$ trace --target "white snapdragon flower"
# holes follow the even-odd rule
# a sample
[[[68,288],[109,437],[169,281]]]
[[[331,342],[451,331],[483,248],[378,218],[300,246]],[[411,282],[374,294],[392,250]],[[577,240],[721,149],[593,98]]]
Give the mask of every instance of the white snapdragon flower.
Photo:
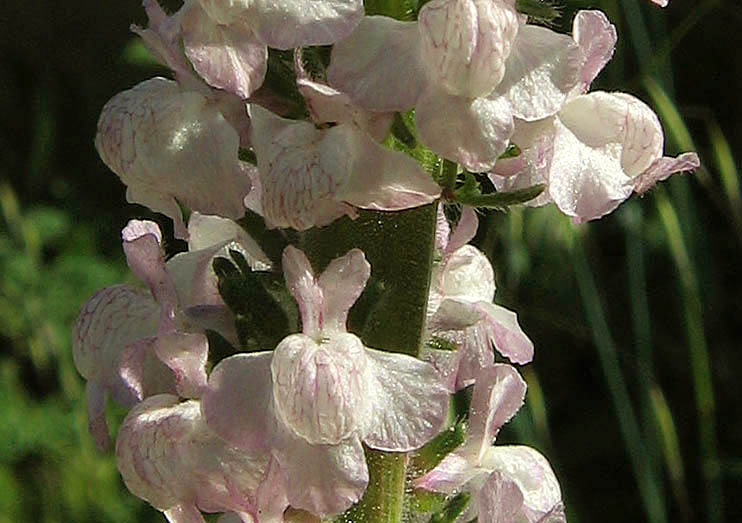
[[[307,259],[297,248],[287,247],[283,256],[283,268],[288,287],[298,303],[304,332],[288,336],[271,352],[239,354],[223,360],[212,372],[202,404],[207,424],[229,443],[252,452],[264,452],[272,455],[271,472],[279,474],[281,489],[273,490],[273,495],[285,494],[287,504],[323,517],[343,512],[361,497],[368,483],[368,471],[361,442],[374,449],[404,452],[420,447],[438,432],[446,416],[448,395],[432,365],[409,356],[367,348],[358,337],[346,331],[345,325],[349,309],[362,292],[370,273],[370,267],[362,252],[356,249],[333,261],[317,279]]]

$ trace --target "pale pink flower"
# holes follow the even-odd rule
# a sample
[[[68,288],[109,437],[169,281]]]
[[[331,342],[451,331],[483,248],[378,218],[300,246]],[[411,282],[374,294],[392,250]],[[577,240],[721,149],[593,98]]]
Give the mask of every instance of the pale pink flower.
[[[370,267],[361,251],[355,249],[332,262],[319,277],[315,277],[308,260],[301,251],[289,246],[283,254],[283,267],[288,288],[298,302],[304,332],[288,336],[271,352],[239,354],[223,360],[212,372],[203,401],[203,409],[208,425],[229,443],[253,452],[265,452],[272,456],[271,470],[280,474],[280,483],[289,505],[323,517],[343,512],[361,497],[368,482],[368,472],[361,443],[379,450],[405,452],[418,448],[438,432],[446,416],[448,395],[430,364],[408,356],[366,348],[358,337],[346,331],[345,325],[349,309],[361,293],[370,274]]]
[[[556,113],[579,80],[577,74],[584,58],[573,39],[545,28],[526,24],[515,10],[511,1],[495,0],[432,0],[421,9],[418,22],[400,22],[377,16],[364,19],[351,36],[335,45],[328,74],[329,83],[345,92],[360,106],[373,111],[405,111],[415,107],[415,122],[421,142],[439,155],[456,161],[471,171],[488,171],[507,146],[513,130],[513,119],[537,120]]]
[[[157,395],[146,399],[131,410],[121,426],[116,443],[117,466],[128,489],[164,513],[170,523],[206,523],[201,512],[231,512],[242,523],[281,521],[281,511],[268,517],[258,518],[258,492],[264,480],[270,458],[261,454],[251,454],[231,446],[216,436],[207,426],[201,413],[200,402],[193,400],[182,402],[176,395]]]
[[[104,106],[98,124],[98,131],[95,142],[101,158],[120,178],[127,187],[127,201],[144,205],[173,219],[177,238],[187,238],[187,232],[182,217],[182,206],[189,210],[236,219],[244,215],[244,199],[250,190],[252,166],[238,159],[239,137],[217,105],[204,95],[194,91],[185,91],[175,82],[161,78],[153,78],[115,96]]]
[[[474,246],[466,245],[476,234],[478,221],[472,208],[465,207],[458,225],[449,239],[448,225],[442,211],[439,211],[437,244],[442,256],[441,262],[433,269],[426,327],[428,335],[444,339],[457,345],[455,351],[428,350],[424,356],[438,368],[450,390],[459,390],[474,383],[475,377],[481,368],[491,366],[494,362],[493,346],[512,362],[522,364],[530,362],[533,357],[533,344],[518,324],[517,316],[514,312],[493,303],[495,292],[495,281],[493,268],[486,256]]]
[[[257,105],[250,105],[250,111],[253,127],[252,140],[257,158],[260,175],[262,213],[270,227],[290,227],[300,230],[326,225],[344,215],[357,217],[357,208],[380,210],[400,210],[430,203],[440,195],[440,188],[416,161],[402,153],[385,148],[378,143],[348,115],[349,119],[329,128],[319,130],[313,123],[284,119]],[[316,112],[320,108],[318,96],[312,96],[311,100]],[[305,83],[303,87],[317,90],[316,86]]]
[[[536,523],[562,523],[566,521],[558,482],[547,460],[537,451],[529,447],[512,445],[491,446],[499,430],[521,407],[526,390],[526,384],[514,368],[502,363],[482,369],[478,374],[472,397],[467,434],[464,444],[449,454],[432,470],[414,482],[416,487],[437,492],[448,493],[467,491],[473,495],[460,521],[469,521],[475,517],[481,523],[519,522]]]
[[[126,285],[107,287],[97,292],[84,304],[73,329],[73,356],[77,369],[87,381],[86,390],[91,433],[100,448],[108,444],[108,428],[105,422],[105,400],[107,393],[119,404],[129,407],[148,396],[166,392],[188,397],[197,397],[207,382],[204,367],[208,348],[203,332],[207,328],[215,330],[231,340],[236,340],[232,315],[220,299],[217,288],[217,278],[211,266],[214,256],[225,255],[227,248],[239,250],[255,268],[267,267],[265,256],[244,233],[235,230],[236,224],[217,217],[206,217],[195,213],[191,218],[191,252],[178,254],[165,263],[160,245],[161,239],[159,228],[153,222],[131,221],[122,233],[127,260],[134,274],[149,286],[149,292]]]

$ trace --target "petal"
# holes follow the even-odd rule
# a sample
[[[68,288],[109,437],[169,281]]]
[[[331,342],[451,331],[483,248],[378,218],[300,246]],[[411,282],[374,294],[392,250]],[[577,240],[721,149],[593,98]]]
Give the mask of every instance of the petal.
[[[474,461],[479,464],[488,458],[491,446],[502,426],[514,416],[523,403],[526,391],[526,384],[515,368],[506,364],[497,364],[490,367],[482,369],[477,377],[470,406],[469,425],[466,443],[466,453],[471,455]]]
[[[196,91],[201,90],[205,92],[207,88],[203,83],[193,72],[191,65],[187,60],[180,45],[181,31],[181,17],[183,9],[169,17],[156,0],[142,0],[148,17],[148,26],[145,30],[133,24],[130,29],[141,37],[145,45],[155,59],[175,72],[178,83]]]
[[[583,58],[579,48],[572,38],[543,27],[531,25],[523,25],[520,30],[506,64],[505,75],[491,97],[502,96],[509,101],[514,116],[527,121],[539,120],[558,112],[577,83]]]
[[[422,43],[422,55],[432,82],[439,83],[449,94],[473,98],[486,95],[501,81],[505,72],[505,63],[517,34],[519,25],[517,13],[514,8],[501,1],[473,0],[433,0],[426,3],[420,11],[418,19]]]
[[[561,509],[561,493],[558,482],[549,463],[544,456],[534,449],[524,446],[495,446],[488,449],[481,465],[493,471],[500,471],[503,475],[516,483],[523,495],[524,501],[524,512],[527,517],[527,521],[535,523],[548,514],[557,517]]]
[[[165,511],[163,513],[166,517],[169,523],[205,523],[206,520],[196,506],[192,505],[176,505]]]
[[[126,227],[122,231],[123,246],[129,266],[137,277],[148,285],[153,296],[160,306],[161,312],[160,331],[169,331],[174,329],[174,322],[175,312],[178,305],[177,295],[173,281],[166,269],[163,252],[160,244],[162,236],[156,223],[149,221],[130,220]]]
[[[353,249],[344,256],[333,260],[320,276],[317,283],[322,292],[323,300],[322,328],[323,332],[345,332],[348,313],[351,308],[363,291],[370,276],[371,267],[361,249]]]
[[[352,161],[349,174],[344,184],[338,188],[335,198],[361,208],[385,211],[392,211],[408,209],[431,203],[440,195],[440,188],[416,161],[403,153],[383,147],[371,139],[366,133],[348,126],[337,126],[329,131],[336,132],[338,146],[326,151],[326,161],[331,162],[336,155],[347,155]],[[335,160],[341,162],[342,157]]]
[[[502,473],[497,470],[490,474],[477,496],[478,514],[477,521],[483,523],[509,523],[520,520],[517,518],[522,515],[523,496],[517,484]]]
[[[387,136],[392,122],[392,113],[374,113],[355,106],[348,95],[329,86],[314,82],[306,78],[299,78],[297,82],[298,88],[305,99],[312,118],[315,123],[350,123],[367,132],[375,141],[380,142]]]
[[[323,518],[343,512],[360,499],[368,484],[368,471],[362,446],[358,437],[352,437],[335,445],[311,445],[302,438],[284,434],[283,440],[274,453],[279,463],[286,487],[288,500],[291,506],[298,509],[306,510]]]
[[[313,336],[321,331],[321,316],[324,308],[322,290],[316,282],[311,264],[305,254],[300,250],[290,245],[285,248],[282,257],[282,266],[287,288],[296,301],[299,308],[302,320],[302,331],[309,336]]]
[[[269,430],[273,423],[272,405],[273,401],[270,365],[273,356],[272,352],[240,354],[224,359],[214,368],[209,377],[208,387],[202,398],[202,409],[207,425],[226,441],[240,448],[257,451],[263,451],[268,447]]]
[[[177,391],[174,373],[157,355],[157,336],[142,338],[127,346],[121,351],[119,360],[116,364],[115,369],[118,373],[118,382],[115,387],[111,387],[112,395],[117,402],[126,406],[130,406],[150,396],[165,393],[174,395]],[[134,398],[132,402],[129,398]]]
[[[132,493],[148,501],[158,509],[170,511],[185,522],[197,517],[197,508],[209,512],[221,512],[229,510],[241,512],[254,512],[255,495],[269,459],[258,455],[252,455],[225,444],[203,423],[199,401],[179,402],[178,398],[170,395],[157,395],[139,404],[128,414],[121,427],[116,446],[117,463],[125,483]]]
[[[446,248],[446,254],[450,255],[464,246],[473,239],[477,231],[479,222],[475,210],[471,207],[465,206],[463,210],[459,221],[452,233]],[[492,285],[494,285],[494,279],[492,279]]]
[[[482,313],[482,328],[486,330],[488,337],[500,353],[514,363],[523,364],[529,363],[533,359],[534,347],[532,342],[521,328],[518,322],[516,313],[498,305],[485,302],[479,302],[475,305]]]
[[[362,0],[314,0],[310,2],[295,0],[252,0],[249,15],[249,22],[262,42],[270,47],[283,50],[314,45],[325,45],[334,43],[348,36],[363,18],[364,13]]]
[[[205,335],[176,332],[171,334],[157,337],[156,352],[159,359],[169,367],[174,372],[178,393],[182,398],[195,398],[200,397],[206,387],[207,379],[205,368],[208,355],[208,343]]]
[[[432,470],[422,477],[412,482],[415,487],[437,492],[450,493],[458,490],[472,479],[481,473],[467,458],[456,451],[450,453]]]
[[[513,120],[510,104],[503,98],[494,99],[480,98],[471,99],[453,96],[438,92],[428,91],[418,102],[415,112],[415,121],[420,141],[435,152],[444,157],[456,161],[470,171],[481,172],[491,170],[497,159],[506,149],[513,130]]]
[[[158,322],[158,308],[150,294],[145,291],[124,285],[118,285],[99,290],[84,304],[74,325],[72,341],[75,366],[82,376],[87,379],[100,379],[110,385],[113,374],[111,368],[117,364],[122,348],[138,339],[151,336],[156,333]]]
[[[189,234],[188,245],[189,251],[197,251],[213,246],[222,242],[234,240],[238,243],[241,251],[252,269],[262,271],[270,269],[271,262],[255,240],[237,223],[233,220],[211,215],[205,215],[194,211],[189,218],[188,226]]]
[[[577,89],[577,94],[581,94],[587,91],[592,82],[613,56],[617,39],[616,28],[601,11],[593,10],[582,10],[576,14],[573,24],[573,38],[580,48],[585,59],[580,75],[580,84]]]
[[[196,71],[210,86],[236,94],[241,98],[246,99],[258,88],[262,85],[267,69],[267,48],[255,35],[251,29],[240,24],[220,25],[207,16],[197,3],[192,2],[185,8],[182,19],[183,42],[185,53]]]
[[[496,288],[493,268],[486,255],[473,246],[465,245],[453,253],[446,262],[441,279],[441,291],[445,297],[474,302],[480,301],[491,302],[494,298]]]
[[[336,445],[355,434],[366,421],[371,412],[370,393],[370,379],[366,354],[360,339],[350,333],[335,333],[318,341],[302,334],[291,335],[282,340],[275,349],[271,367],[275,409],[282,422],[291,433],[302,438],[312,445]]]
[[[634,191],[640,194],[644,193],[653,187],[657,182],[665,180],[671,175],[678,172],[694,170],[700,166],[700,161],[696,153],[683,153],[676,158],[666,157],[661,157],[651,164],[649,168],[636,178],[634,182]]]
[[[250,189],[250,180],[244,171],[238,158],[239,136],[220,112],[218,105],[196,92],[182,92],[176,83],[160,78],[153,78],[117,95],[105,105],[99,120],[96,146],[102,159],[121,179],[127,186],[127,199],[139,203],[153,205],[181,225],[182,221],[176,202],[188,209],[234,218],[244,215],[243,199]]]
[[[370,372],[375,379],[370,392],[374,403],[374,409],[363,441],[372,448],[382,450],[406,452],[420,447],[439,432],[447,416],[449,397],[434,367],[428,363],[406,355],[385,352],[372,349],[365,349],[369,358]]]
[[[384,16],[366,16],[350,36],[333,46],[330,65],[327,71],[327,77],[330,84],[350,96],[354,103],[366,109],[378,112],[407,111],[413,107],[427,83],[423,60],[420,55],[420,41],[416,23],[398,21]]]
[[[110,443],[110,438],[109,429],[105,414],[106,390],[105,384],[95,380],[89,380],[86,385],[86,396],[88,419],[88,429],[99,451],[106,451]]]
[[[316,129],[311,123],[292,121],[278,117],[256,105],[251,105],[250,109],[253,126],[252,138],[262,182],[262,208],[265,218],[274,227],[292,227],[298,230],[304,230],[314,226],[326,225],[342,215],[356,216],[354,212],[347,204],[337,201],[335,195],[351,173],[353,158],[349,156],[343,135],[347,126],[338,126],[325,130]]]
[[[661,157],[663,140],[662,130],[655,114],[644,104],[631,96],[618,93],[593,92],[587,95],[578,96],[567,104],[559,114],[554,142],[554,153],[549,181],[549,193],[562,212],[581,221],[598,218],[612,211],[631,194],[632,188],[631,180],[646,170],[657,158]]]

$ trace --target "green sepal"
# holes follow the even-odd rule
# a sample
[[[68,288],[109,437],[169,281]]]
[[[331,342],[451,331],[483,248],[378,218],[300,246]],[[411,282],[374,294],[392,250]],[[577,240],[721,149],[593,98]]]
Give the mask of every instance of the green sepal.
[[[451,452],[458,447],[464,442],[466,435],[465,424],[461,419],[440,433],[416,452],[412,458],[410,468],[412,474],[416,477],[420,477],[434,468]]]
[[[414,109],[403,113],[396,113],[391,132],[381,144],[393,150],[402,152],[408,155],[417,161],[427,173],[431,175],[440,184],[441,160],[437,155],[426,148],[419,142],[414,121]],[[397,126],[395,133],[395,121]]]
[[[546,25],[555,25],[558,20],[561,16],[562,6],[555,1],[549,0],[516,0],[516,10],[521,13],[527,15],[534,22]]]
[[[407,493],[405,504],[405,513],[412,515],[437,513],[444,509],[446,505],[447,495],[422,489],[413,489]],[[413,519],[411,516],[409,519]]]
[[[471,498],[470,494],[466,492],[462,492],[450,499],[444,509],[430,517],[429,523],[453,523],[465,510]]]
[[[311,79],[320,81],[326,83],[326,71],[330,64],[331,46],[326,45],[324,46],[313,46],[302,48],[301,53],[301,62],[304,69]]]
[[[510,206],[525,203],[535,198],[541,194],[545,188],[545,184],[537,184],[527,188],[504,192],[496,192],[483,194],[473,173],[465,171],[465,178],[463,184],[453,192],[453,200],[461,204],[479,208],[487,208],[500,210],[504,210]]]
[[[521,152],[520,148],[515,144],[511,143],[506,149],[497,159],[505,159],[514,158],[520,156]]]
[[[413,149],[417,146],[417,142],[415,136],[410,130],[400,113],[394,113],[391,129],[393,136],[407,148]]]
[[[272,273],[252,271],[241,253],[230,249],[231,260],[221,257],[214,258],[213,267],[218,279],[218,290],[224,302],[235,315],[235,327],[241,350],[252,351],[273,349],[284,337],[298,330],[298,313],[296,306],[282,283],[276,281],[281,277]]]

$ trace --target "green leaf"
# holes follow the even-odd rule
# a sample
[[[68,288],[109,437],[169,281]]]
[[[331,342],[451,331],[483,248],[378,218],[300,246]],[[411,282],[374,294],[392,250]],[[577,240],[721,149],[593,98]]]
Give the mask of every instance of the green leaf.
[[[414,476],[420,477],[427,473],[440,463],[448,454],[461,445],[464,441],[466,436],[465,423],[460,420],[447,429],[440,433],[416,452],[412,459],[411,469],[412,469]]]
[[[471,496],[470,493],[462,492],[452,498],[441,512],[435,514],[430,518],[429,523],[453,523],[464,511],[470,500]]]

